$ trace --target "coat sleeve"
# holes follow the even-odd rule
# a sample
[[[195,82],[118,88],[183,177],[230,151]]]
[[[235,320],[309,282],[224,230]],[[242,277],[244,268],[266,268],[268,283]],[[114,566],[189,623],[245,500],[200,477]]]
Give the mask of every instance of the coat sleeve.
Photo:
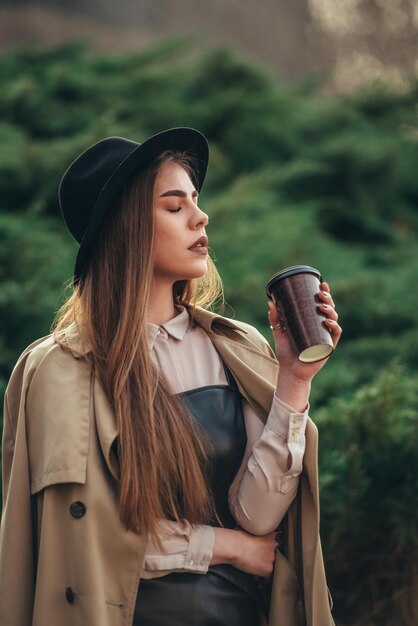
[[[35,573],[35,562],[28,452],[26,442],[25,401],[27,381],[25,360],[18,363],[13,373],[5,396],[2,447],[2,466],[3,508],[0,531],[0,624],[14,626],[31,626],[32,620]]]

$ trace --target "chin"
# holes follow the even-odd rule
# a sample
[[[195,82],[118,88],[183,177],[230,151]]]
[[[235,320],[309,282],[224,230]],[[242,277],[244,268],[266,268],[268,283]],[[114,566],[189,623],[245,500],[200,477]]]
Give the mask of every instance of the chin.
[[[189,267],[187,272],[184,272],[181,277],[176,280],[190,280],[197,279],[202,277],[206,274],[208,270],[208,266],[206,261],[201,263],[200,267],[191,268]]]
[[[207,270],[199,272],[191,273],[186,277],[182,280],[190,280],[202,278],[207,272]]]

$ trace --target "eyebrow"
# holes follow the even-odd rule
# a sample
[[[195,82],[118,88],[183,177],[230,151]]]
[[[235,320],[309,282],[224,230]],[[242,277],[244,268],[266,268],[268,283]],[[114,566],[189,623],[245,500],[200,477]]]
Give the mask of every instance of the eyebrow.
[[[179,197],[187,197],[187,193],[181,190],[169,190],[160,195],[160,197],[174,196]],[[199,195],[197,191],[195,189],[192,193],[192,197],[196,197]]]

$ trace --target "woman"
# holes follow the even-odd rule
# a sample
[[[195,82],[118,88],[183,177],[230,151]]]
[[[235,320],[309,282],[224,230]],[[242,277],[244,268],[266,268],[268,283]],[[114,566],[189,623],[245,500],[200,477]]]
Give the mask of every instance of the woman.
[[[293,353],[278,311],[270,303],[268,312],[280,366],[269,345],[253,327],[221,317],[204,309],[218,296],[221,283],[207,252],[207,215],[197,206],[208,163],[208,143],[197,130],[180,128],[163,131],[140,144],[121,138],[107,138],[91,146],[70,165],[60,182],[59,197],[64,220],[80,245],[75,265],[73,294],[59,313],[54,333],[28,346],[16,365],[6,392],[3,443],[3,481],[4,509],[1,532],[0,575],[0,624],[15,626],[95,626],[254,625],[267,618],[272,626],[332,625],[318,532],[318,494],[316,464],[316,430],[307,415],[311,380],[325,363],[301,364]],[[327,283],[322,284],[320,305],[336,346],[342,332]],[[283,554],[276,550],[279,524]]]

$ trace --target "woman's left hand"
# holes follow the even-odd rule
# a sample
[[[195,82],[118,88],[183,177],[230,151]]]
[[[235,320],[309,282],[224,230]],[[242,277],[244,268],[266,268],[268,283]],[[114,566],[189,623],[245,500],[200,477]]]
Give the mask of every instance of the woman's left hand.
[[[287,331],[280,327],[275,329],[281,320],[281,316],[274,303],[269,301],[269,310],[268,314],[271,327],[273,327],[273,333],[275,341],[275,352],[280,364],[280,370],[282,373],[287,372],[295,378],[306,381],[311,381],[317,373],[325,364],[329,358],[312,363],[304,363],[299,360],[290,341]],[[330,331],[334,347],[336,347],[340,339],[342,333],[342,329],[338,322],[338,316],[328,283],[322,282],[318,294],[320,300],[319,309],[326,317],[324,323]]]

